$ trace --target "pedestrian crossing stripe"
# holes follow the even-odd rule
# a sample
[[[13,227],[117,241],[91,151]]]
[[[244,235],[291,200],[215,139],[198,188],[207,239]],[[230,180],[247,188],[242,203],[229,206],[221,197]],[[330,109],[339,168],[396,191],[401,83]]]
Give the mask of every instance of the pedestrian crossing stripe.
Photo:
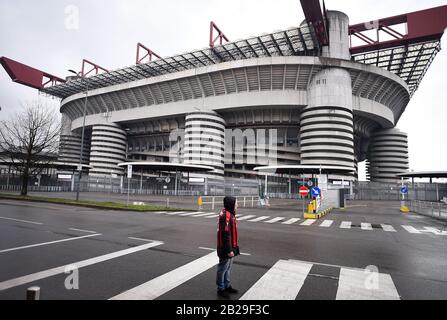
[[[415,228],[411,226],[406,225],[402,225],[403,228],[407,231],[412,234],[421,234],[421,232]]]
[[[361,223],[361,229],[364,230],[373,230],[372,225],[369,223]]]
[[[218,264],[218,259],[215,251],[209,254],[171,271],[140,285],[111,298],[110,300],[153,300],[177,287],[198,275]]]
[[[360,270],[345,268],[341,268],[338,285],[336,300],[400,300],[400,297],[390,275],[386,274],[369,272],[366,270]]]
[[[191,216],[199,214],[203,214],[205,212],[191,212],[187,213],[183,213],[179,215],[181,216]]]
[[[324,220],[320,225],[320,227],[326,227],[326,228],[330,227],[333,223],[335,221],[331,220]]]
[[[204,217],[208,216],[215,215],[214,211],[213,213],[204,213],[191,216],[193,217]]]
[[[269,224],[274,223],[275,223],[285,219],[284,217],[278,217],[271,219],[272,220],[264,221],[264,223],[271,223]]]
[[[393,226],[385,224],[381,224],[382,229],[387,232],[397,232],[395,228]]]
[[[276,264],[263,275],[239,300],[294,300],[298,294],[302,286],[312,267],[312,264],[308,263],[301,263],[290,260],[289,261],[279,260]]]
[[[302,223],[299,225],[304,226],[309,226],[316,222],[318,220],[314,219],[308,219],[306,220]]]
[[[306,279],[310,276],[315,276],[310,273],[314,265],[320,265],[316,263],[290,259],[291,260],[279,260],[271,267],[242,294],[239,300],[295,300],[301,292]],[[384,273],[374,272],[367,269],[360,269],[338,266],[324,265],[337,270],[339,276],[331,276],[332,280],[337,282],[337,291],[333,298],[339,300],[373,300],[377,299],[384,300],[399,300],[400,296],[390,275]],[[110,298],[110,300],[151,300],[156,299],[180,286],[199,275],[210,270],[217,265],[218,259],[215,250],[209,254],[199,258],[128,290]]]
[[[237,215],[237,221],[259,222],[271,224],[278,223],[285,225],[291,225],[300,221],[300,218],[275,217],[267,216],[245,215]],[[363,222],[358,225],[354,225],[351,221],[342,221],[339,226],[340,229],[351,229],[354,227],[360,227],[360,230],[365,231],[372,231],[376,228],[381,229],[385,232],[398,232],[392,225],[386,224],[374,224]],[[407,225],[400,225],[404,230],[412,234],[432,234],[438,236],[447,236],[447,231],[434,227],[424,226],[423,229],[418,229],[413,226]],[[210,219],[216,218],[220,215],[213,212],[190,212],[181,211],[177,212],[154,212],[160,214],[162,213],[167,215],[200,218],[198,217]],[[333,226],[335,221],[325,219],[317,227],[325,228],[329,228]],[[314,225],[317,220],[315,219],[308,219],[298,225],[308,227]]]
[[[300,221],[300,219],[298,218],[292,218],[284,222],[281,223],[284,224],[288,225],[293,224],[298,221]]]
[[[251,222],[259,222],[267,219],[271,217],[269,216],[263,216],[250,220],[247,221]]]
[[[240,221],[251,219],[256,217],[256,215],[247,215],[243,216],[239,216],[238,215],[237,220]]]
[[[340,228],[345,229],[350,229],[352,224],[352,222],[348,221],[343,221],[340,226]]]

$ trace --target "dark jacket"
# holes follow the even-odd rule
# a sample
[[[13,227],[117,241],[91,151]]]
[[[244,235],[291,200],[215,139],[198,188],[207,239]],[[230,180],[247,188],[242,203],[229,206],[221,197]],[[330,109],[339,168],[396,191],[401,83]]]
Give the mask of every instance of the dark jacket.
[[[235,214],[223,208],[220,214],[218,222],[217,243],[217,253],[220,259],[229,259],[228,255],[232,250],[235,256],[239,255],[238,238],[237,227],[237,223]]]

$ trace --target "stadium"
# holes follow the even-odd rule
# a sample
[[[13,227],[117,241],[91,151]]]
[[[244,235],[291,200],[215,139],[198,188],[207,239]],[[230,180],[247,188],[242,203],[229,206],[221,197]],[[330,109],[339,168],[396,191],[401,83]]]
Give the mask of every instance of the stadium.
[[[395,183],[400,180],[397,175],[409,171],[407,134],[395,128],[441,46],[440,41],[445,27],[440,16],[447,16],[447,6],[425,10],[353,25],[346,14],[321,8],[319,1],[301,1],[306,19],[299,26],[231,42],[215,24],[210,25],[210,47],[163,58],[139,43],[137,58],[134,65],[117,70],[109,71],[85,59],[80,75],[62,79],[23,65],[5,57],[1,58],[2,65],[15,81],[35,88],[48,95],[61,99],[62,127],[58,162],[78,164],[81,157],[90,177],[125,176],[125,162],[146,163],[149,171],[141,171],[141,179],[162,176],[169,170],[149,170],[156,163],[179,163],[192,166],[207,166],[210,170],[202,172],[182,172],[181,179],[191,186],[219,192],[235,185],[258,186],[266,174],[261,167],[286,168],[269,172],[272,187],[281,192],[292,187],[292,178],[300,181],[307,168],[330,168],[328,183],[355,182],[358,178],[358,163],[367,161],[367,177],[374,182]],[[396,25],[405,25],[406,32],[397,31]],[[379,39],[379,31],[388,35],[387,40]],[[377,39],[372,39],[368,32],[377,33]],[[364,42],[355,46],[353,38]],[[27,72],[17,72],[22,66]],[[41,78],[30,80],[36,74]]]

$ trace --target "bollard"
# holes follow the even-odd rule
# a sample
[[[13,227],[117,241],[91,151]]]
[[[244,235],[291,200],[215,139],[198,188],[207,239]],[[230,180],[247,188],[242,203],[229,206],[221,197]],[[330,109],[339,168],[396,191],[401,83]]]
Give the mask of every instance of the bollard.
[[[168,197],[166,201],[167,201],[166,207],[169,208],[169,198]]]
[[[246,206],[246,197],[244,196],[243,201],[243,205],[245,209]]]
[[[216,209],[215,208],[215,198],[213,195],[212,200],[212,210]]]
[[[254,197],[252,195],[252,208],[254,208]]]
[[[31,287],[27,289],[26,300],[40,300],[40,287]]]

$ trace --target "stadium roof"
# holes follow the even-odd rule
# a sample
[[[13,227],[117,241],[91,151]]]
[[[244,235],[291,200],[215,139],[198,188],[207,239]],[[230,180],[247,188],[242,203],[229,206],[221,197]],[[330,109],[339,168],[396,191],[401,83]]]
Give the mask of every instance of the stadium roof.
[[[315,39],[315,35],[313,28],[309,28],[306,23],[299,27],[294,27],[283,31],[279,31],[249,38],[244,40],[239,40],[221,45],[185,53],[170,57],[158,59],[144,64],[139,64],[113,71],[101,73],[97,75],[86,78],[88,81],[89,89],[96,89],[133,81],[200,67],[208,66],[230,61],[261,57],[276,56],[310,55],[314,56],[319,54],[318,42]],[[65,98],[74,94],[82,92],[86,90],[86,84],[84,78],[78,78],[64,83],[40,89],[44,93],[61,98]]]
[[[447,178],[447,171],[421,171],[417,172],[411,172],[407,173],[399,174],[397,176],[405,178]]]
[[[411,96],[413,95],[426,73],[436,55],[441,49],[440,41],[426,41],[428,42],[398,46],[394,48],[377,50],[369,52],[351,55],[353,60],[360,63],[376,66],[394,73],[404,80],[408,84]]]

